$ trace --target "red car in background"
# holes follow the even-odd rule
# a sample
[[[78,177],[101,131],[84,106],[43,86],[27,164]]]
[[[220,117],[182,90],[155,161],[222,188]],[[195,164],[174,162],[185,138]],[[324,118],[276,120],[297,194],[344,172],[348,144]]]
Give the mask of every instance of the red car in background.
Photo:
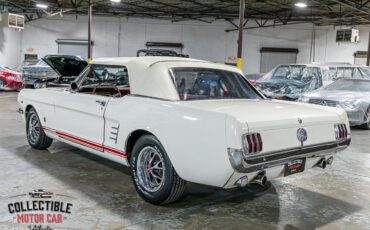
[[[8,69],[9,68],[0,67],[0,90],[15,90],[19,91],[23,86],[22,77],[21,78],[21,73]]]

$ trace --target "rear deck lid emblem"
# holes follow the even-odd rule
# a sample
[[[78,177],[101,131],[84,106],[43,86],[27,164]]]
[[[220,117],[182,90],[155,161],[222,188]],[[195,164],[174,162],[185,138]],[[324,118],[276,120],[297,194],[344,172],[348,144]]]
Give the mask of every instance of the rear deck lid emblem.
[[[303,146],[303,144],[307,139],[308,135],[307,137],[307,130],[304,128],[299,128],[297,131],[297,139],[301,142],[301,146]]]

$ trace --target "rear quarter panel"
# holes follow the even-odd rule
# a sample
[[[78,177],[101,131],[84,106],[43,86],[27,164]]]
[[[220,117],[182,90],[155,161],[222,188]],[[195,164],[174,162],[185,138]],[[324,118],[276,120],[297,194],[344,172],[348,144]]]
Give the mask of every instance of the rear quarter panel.
[[[110,101],[105,114],[106,120],[106,128],[113,124],[120,124],[120,130],[118,142],[124,145],[131,132],[140,129],[148,131],[158,138],[166,151],[176,171],[180,177],[187,181],[220,187],[224,185],[231,175],[233,171],[229,162],[228,158],[226,142],[225,124],[226,116],[222,114],[186,108],[175,102],[159,100],[143,97],[127,96],[120,99],[114,99]]]

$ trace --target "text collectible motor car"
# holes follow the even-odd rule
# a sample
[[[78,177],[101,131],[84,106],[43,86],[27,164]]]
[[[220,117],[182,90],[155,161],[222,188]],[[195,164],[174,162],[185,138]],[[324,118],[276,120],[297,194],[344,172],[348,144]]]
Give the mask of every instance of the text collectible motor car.
[[[0,67],[0,90],[15,90],[20,91],[23,85],[21,74],[17,72],[4,67]]]
[[[265,184],[267,179],[290,175],[318,166],[323,168],[332,162],[334,154],[346,148],[350,143],[350,136],[348,118],[343,109],[265,99],[247,80],[238,68],[200,60],[172,57],[136,57],[132,58],[111,58],[95,59],[71,85],[69,89],[55,88],[39,89],[35,91],[26,89],[21,91],[18,100],[26,121],[27,138],[30,145],[37,149],[47,149],[55,139],[131,167],[135,188],[143,199],[154,204],[165,204],[177,200],[183,193],[186,181],[224,188],[242,187],[250,183]]]

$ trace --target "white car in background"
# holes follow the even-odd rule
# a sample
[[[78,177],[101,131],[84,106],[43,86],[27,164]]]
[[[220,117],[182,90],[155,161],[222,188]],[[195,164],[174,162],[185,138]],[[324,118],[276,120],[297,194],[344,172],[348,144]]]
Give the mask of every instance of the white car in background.
[[[224,188],[242,187],[250,183],[266,184],[266,180],[301,172],[316,166],[323,168],[332,162],[334,154],[346,148],[350,143],[349,123],[345,111],[341,109],[305,104],[268,100],[250,85],[240,70],[234,67],[199,60],[174,57],[137,57],[133,58],[111,58],[95,59],[67,89],[51,88],[32,90],[24,89],[19,95],[18,100],[26,122],[27,141],[34,149],[46,149],[51,145],[53,140],[61,141],[100,156],[131,167],[134,186],[142,198],[150,203],[162,205],[177,200],[183,193],[186,181]]]

